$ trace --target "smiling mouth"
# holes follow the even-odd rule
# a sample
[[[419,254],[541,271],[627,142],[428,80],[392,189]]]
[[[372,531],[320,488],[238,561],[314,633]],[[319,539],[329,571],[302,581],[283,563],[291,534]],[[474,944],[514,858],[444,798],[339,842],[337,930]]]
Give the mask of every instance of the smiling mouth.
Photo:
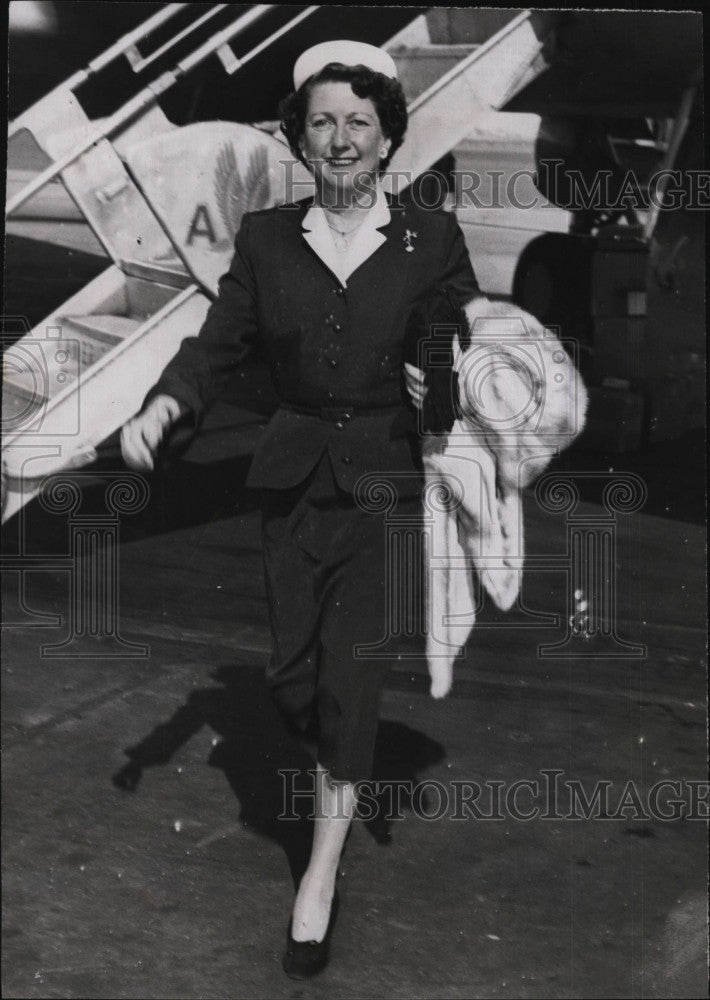
[[[329,158],[325,161],[331,166],[341,166],[339,167],[349,166],[356,162],[357,158],[351,157],[353,158]]]

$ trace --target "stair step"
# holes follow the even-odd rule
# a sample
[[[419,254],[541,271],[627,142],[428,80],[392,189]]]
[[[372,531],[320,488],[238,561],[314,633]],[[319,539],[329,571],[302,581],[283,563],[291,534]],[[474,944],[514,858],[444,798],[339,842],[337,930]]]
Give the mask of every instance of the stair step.
[[[54,397],[89,369],[115,346],[136,330],[142,324],[140,319],[111,314],[91,314],[82,316],[57,317],[57,325],[61,330],[61,337],[36,343],[31,349],[10,348],[7,353],[4,389],[14,394],[7,405],[11,407],[10,412],[24,412],[22,400],[46,400]]]
[[[397,52],[390,52],[397,67],[398,76],[407,98],[410,103],[462,60],[471,54],[479,46],[471,44],[429,44],[410,48]]]
[[[46,401],[59,393],[65,386],[76,378],[78,350],[76,346],[58,341],[55,346],[48,343],[35,346],[32,351],[16,350],[14,345],[5,353],[3,380],[3,433],[34,429],[34,414]]]
[[[137,318],[112,314],[90,314],[82,316],[72,316],[62,317],[60,321],[63,324],[70,324],[73,329],[82,334],[87,333],[93,340],[104,341],[111,346],[130,335],[140,326],[142,321]]]
[[[123,258],[119,263],[119,267],[128,275],[172,286],[182,290],[195,282],[179,259],[167,261],[127,259]]]
[[[3,381],[2,404],[3,435],[10,435],[20,431],[35,431],[40,429],[42,414],[47,398],[36,386],[33,391],[25,384],[14,383],[11,378],[6,376]]]
[[[521,13],[521,9],[505,8],[461,8],[441,6],[430,8],[425,15],[430,40],[435,43],[474,43],[483,44],[504,28],[508,23]]]
[[[446,57],[454,59],[462,59],[481,46],[477,44],[461,43],[429,43],[410,47],[390,53],[395,60],[401,59],[405,61],[408,57],[415,58],[437,58]]]
[[[180,289],[163,281],[142,278],[124,274],[125,284],[124,288],[126,297],[125,308],[117,310],[132,317],[144,321],[163,308],[180,293]]]
[[[120,342],[125,339],[141,325],[141,320],[120,315],[108,314],[89,314],[84,316],[61,317],[59,321],[61,325],[63,337],[67,345],[69,358],[61,367],[65,375],[64,383],[76,379],[79,373],[84,373]],[[54,376],[54,371],[50,361],[50,374]]]

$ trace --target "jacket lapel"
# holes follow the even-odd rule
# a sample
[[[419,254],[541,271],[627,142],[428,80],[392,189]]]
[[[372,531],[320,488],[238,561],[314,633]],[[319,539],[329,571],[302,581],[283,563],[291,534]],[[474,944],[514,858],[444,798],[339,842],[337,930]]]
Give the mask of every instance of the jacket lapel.
[[[352,272],[348,280],[350,289],[363,288],[365,294],[369,287],[371,295],[373,287],[379,287],[386,290],[387,308],[394,307],[399,310],[410,272],[411,261],[414,254],[406,250],[407,215],[405,207],[390,205],[390,222],[379,230],[380,235],[384,238],[380,246]]]
[[[312,204],[302,218],[302,237],[328,269],[333,271],[332,263],[333,255],[332,241],[324,214]]]
[[[310,208],[303,220],[303,238],[331,273],[335,275],[342,286],[346,287],[351,274],[385,242],[386,238],[379,230],[369,226],[357,233],[350,252],[346,255],[339,254],[335,248],[333,238],[323,211]]]
[[[378,317],[378,322],[367,328],[367,333],[377,342],[393,324],[401,321],[402,312],[409,307],[406,294],[413,272],[420,270],[412,265],[419,258],[417,252],[407,252],[406,233],[412,226],[405,206],[390,203],[390,223],[378,230],[382,242],[347,278],[347,292],[357,297],[367,312]],[[309,208],[313,203],[311,198],[298,203],[294,210],[290,207],[277,214],[278,234],[275,238],[275,249],[278,260],[277,268],[292,274],[294,280],[304,281],[312,266],[342,285],[339,277],[318,254],[302,225]],[[307,259],[312,265],[298,277],[301,268]],[[414,239],[415,250],[420,250]]]
[[[352,251],[348,258],[349,271],[348,280],[353,273],[381,246],[386,242],[386,235],[379,229],[368,227],[365,231],[359,233],[353,246]]]

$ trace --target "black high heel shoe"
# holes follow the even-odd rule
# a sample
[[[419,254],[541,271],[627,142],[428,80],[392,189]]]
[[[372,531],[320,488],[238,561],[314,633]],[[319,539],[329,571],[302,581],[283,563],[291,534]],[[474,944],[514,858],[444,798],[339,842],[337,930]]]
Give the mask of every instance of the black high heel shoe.
[[[329,922],[323,940],[319,942],[314,941],[296,942],[291,935],[292,922],[289,922],[287,934],[287,948],[282,963],[283,970],[291,979],[302,980],[312,977],[321,971],[328,964],[330,939],[335,923],[339,907],[339,896],[336,888],[332,901]]]

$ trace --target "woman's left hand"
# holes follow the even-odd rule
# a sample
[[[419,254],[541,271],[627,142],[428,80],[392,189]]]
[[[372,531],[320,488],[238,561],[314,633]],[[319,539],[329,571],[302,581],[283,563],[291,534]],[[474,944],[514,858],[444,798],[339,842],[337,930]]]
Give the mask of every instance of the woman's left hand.
[[[404,364],[406,386],[414,405],[421,410],[427,390],[425,373],[420,369],[406,362]]]

